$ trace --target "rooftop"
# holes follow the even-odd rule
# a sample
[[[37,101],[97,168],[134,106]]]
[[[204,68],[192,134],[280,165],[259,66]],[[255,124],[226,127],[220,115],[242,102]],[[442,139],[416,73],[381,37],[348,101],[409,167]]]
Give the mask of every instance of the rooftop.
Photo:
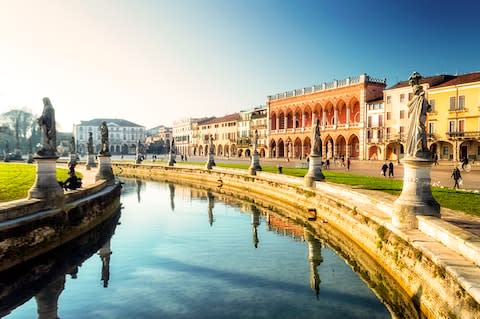
[[[476,82],[480,82],[480,72],[475,72],[471,73],[461,75],[455,76],[454,76],[450,79],[449,80],[444,82],[434,86],[436,87],[434,88],[443,87],[458,85],[468,83]]]
[[[442,75],[437,75],[424,77],[420,80],[420,84],[429,84],[430,87],[435,86],[450,80],[455,77],[452,75],[440,74]],[[386,89],[387,90],[397,89],[399,88],[408,87],[410,86],[409,81],[410,80],[406,80],[397,83],[394,85]]]
[[[108,123],[112,123],[118,125],[118,126],[135,127],[144,127],[140,125],[123,119],[114,119],[100,118],[96,118],[98,119],[94,119],[85,121],[80,121],[80,126],[100,126],[104,120],[108,125]]]

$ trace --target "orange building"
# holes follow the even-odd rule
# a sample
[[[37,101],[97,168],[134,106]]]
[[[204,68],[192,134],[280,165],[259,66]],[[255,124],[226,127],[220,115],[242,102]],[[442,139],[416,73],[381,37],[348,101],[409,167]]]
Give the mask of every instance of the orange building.
[[[383,90],[386,85],[386,79],[375,79],[365,74],[358,76],[323,84],[268,96],[267,101],[269,124],[269,158],[305,158],[310,153],[311,145],[311,126],[319,119],[321,128],[322,153],[324,158],[337,158],[343,156],[358,159],[366,159],[367,155],[366,149],[366,106],[367,102],[383,98]]]

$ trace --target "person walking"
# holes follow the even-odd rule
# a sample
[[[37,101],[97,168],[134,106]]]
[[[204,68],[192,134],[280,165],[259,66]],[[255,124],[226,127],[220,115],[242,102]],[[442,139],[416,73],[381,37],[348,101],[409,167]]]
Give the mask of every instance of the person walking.
[[[461,179],[461,175],[460,171],[457,166],[455,166],[452,173],[451,177],[454,179],[455,183],[453,187],[453,189],[460,188],[460,187],[459,183]]]
[[[394,175],[394,166],[391,160],[388,166],[388,177],[392,177],[393,179]]]
[[[351,169],[350,168],[350,164],[351,164],[350,158],[347,158],[347,170]]]
[[[439,154],[435,153],[434,158],[434,165],[439,165],[438,160],[438,155]]]
[[[381,173],[382,173],[384,177],[386,177],[386,173],[388,169],[388,164],[387,166],[386,162],[384,162],[381,168]]]

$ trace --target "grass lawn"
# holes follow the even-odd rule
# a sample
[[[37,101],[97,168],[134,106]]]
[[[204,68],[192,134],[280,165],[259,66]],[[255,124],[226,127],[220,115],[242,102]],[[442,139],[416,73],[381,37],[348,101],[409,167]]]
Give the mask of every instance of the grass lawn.
[[[1,202],[19,199],[27,197],[28,190],[33,186],[35,179],[36,164],[10,163],[0,163],[0,202]],[[65,181],[68,177],[68,169],[62,168],[57,168],[56,172],[58,181]],[[81,177],[81,174],[77,173],[77,176]]]
[[[33,185],[35,174],[35,166],[31,164],[0,163],[0,202],[27,197],[27,190]],[[380,191],[395,195],[400,195],[404,181],[393,179],[387,179],[379,177],[363,176],[349,173],[324,170],[323,172],[327,181],[332,183],[343,184],[364,189]],[[480,194],[457,191],[447,188],[432,187],[432,193],[436,200],[444,207],[465,212],[473,215],[480,216]],[[283,174],[300,177],[304,177],[308,170],[305,168],[299,168],[283,167]],[[217,163],[217,167],[244,169],[248,169],[249,163],[236,164],[234,163]],[[57,180],[62,181],[67,180],[67,169],[59,169],[57,171]],[[265,165],[262,168],[264,172],[277,173],[277,166]],[[201,166],[205,166],[205,162],[179,162],[179,164],[185,164]],[[166,162],[158,160],[154,163],[163,164]],[[132,162],[130,159],[116,162]],[[152,161],[144,161],[145,164],[150,164]]]

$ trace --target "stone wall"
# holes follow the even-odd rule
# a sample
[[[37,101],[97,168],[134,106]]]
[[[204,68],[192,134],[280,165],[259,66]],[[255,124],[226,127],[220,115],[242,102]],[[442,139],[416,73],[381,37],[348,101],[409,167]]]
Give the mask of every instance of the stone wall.
[[[65,202],[61,208],[51,209],[45,209],[43,201],[36,199],[14,201],[0,204],[0,271],[4,270],[48,251],[63,244],[93,228],[107,218],[120,207],[120,185],[107,186],[103,180],[90,186],[74,191],[65,193]]]
[[[402,305],[395,309],[388,308],[398,318],[480,318],[480,299],[475,286],[466,278],[450,267],[445,266],[444,254],[449,248],[437,240],[418,230],[406,232],[400,231],[391,226],[391,218],[392,204],[335,184],[317,182],[315,189],[303,187],[303,179],[258,171],[255,177],[242,170],[216,168],[208,170],[195,166],[186,165],[170,167],[154,165],[113,164],[114,173],[122,176],[143,178],[184,183],[221,190],[234,196],[245,196],[257,205],[285,211],[288,217],[321,235],[325,224],[346,237],[363,251],[372,257],[382,270],[381,274],[360,273],[363,278],[369,277],[375,284],[380,298],[402,299],[398,303]],[[391,278],[408,298],[399,298],[391,281],[386,278]],[[310,220],[309,208],[317,209],[317,220]],[[343,249],[344,254],[352,257],[353,252]],[[465,257],[465,265],[473,262]]]

